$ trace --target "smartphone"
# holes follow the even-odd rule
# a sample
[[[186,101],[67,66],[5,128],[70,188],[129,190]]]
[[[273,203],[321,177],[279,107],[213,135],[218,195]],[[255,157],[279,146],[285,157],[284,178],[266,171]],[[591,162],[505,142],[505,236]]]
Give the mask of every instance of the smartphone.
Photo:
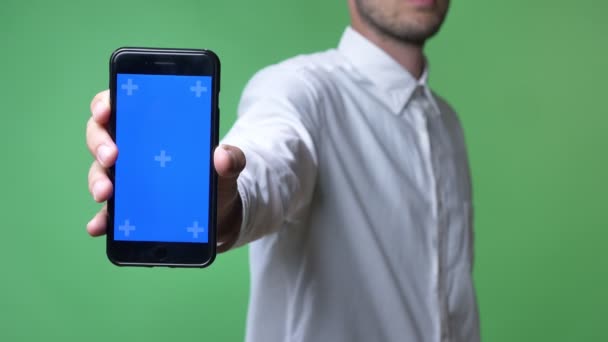
[[[110,79],[111,115],[108,130],[116,143],[119,151],[116,163],[108,172],[114,186],[114,193],[108,202],[107,257],[116,265],[131,266],[206,267],[212,263],[216,254],[216,219],[217,177],[213,163],[213,150],[218,145],[220,73],[220,62],[216,54],[209,50],[132,48],[121,48],[113,52],[110,59]]]

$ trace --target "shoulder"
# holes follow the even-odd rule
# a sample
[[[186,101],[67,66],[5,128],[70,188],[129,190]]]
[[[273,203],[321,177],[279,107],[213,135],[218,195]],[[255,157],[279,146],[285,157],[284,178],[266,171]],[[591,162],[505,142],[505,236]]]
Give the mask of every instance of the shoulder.
[[[456,128],[461,129],[461,125],[459,117],[456,110],[446,99],[439,95],[433,90],[433,96],[440,112],[447,122],[452,125],[458,127]]]
[[[464,134],[464,130],[459,116],[453,106],[445,99],[433,91],[433,96],[439,109],[444,121],[450,129],[453,135],[453,139],[456,139],[455,142],[462,146],[463,150],[465,149],[464,144],[465,137]]]
[[[340,56],[335,49],[331,49],[321,52],[304,55],[300,55],[266,67],[257,72],[248,82],[243,92],[242,101],[255,98],[271,98],[290,101],[300,102],[308,100],[318,100],[323,93],[324,89],[324,85],[331,81],[334,76],[336,68],[338,68],[344,63],[341,63]]]
[[[456,116],[456,111],[452,105],[443,97],[433,90],[432,93],[437,105],[439,108],[442,114],[447,114],[451,116]]]
[[[274,120],[289,119],[292,123],[294,119],[301,123],[311,132],[318,132],[321,126],[320,122],[323,110],[324,99],[330,96],[328,90],[328,84],[335,83],[335,77],[334,68],[339,65],[339,54],[334,50],[327,51],[306,55],[297,56],[284,61],[264,68],[257,72],[248,82],[242,94],[238,108],[238,114],[240,118],[248,117],[260,121],[265,118]]]

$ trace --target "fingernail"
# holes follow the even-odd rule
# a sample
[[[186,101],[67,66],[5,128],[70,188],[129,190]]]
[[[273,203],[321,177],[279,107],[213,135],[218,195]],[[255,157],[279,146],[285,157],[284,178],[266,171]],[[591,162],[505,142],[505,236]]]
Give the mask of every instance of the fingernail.
[[[98,147],[97,152],[97,158],[100,163],[104,166],[105,166],[108,159],[110,157],[111,151],[110,147],[104,144],[103,144]]]
[[[106,105],[103,100],[98,100],[94,106],[93,107],[93,115],[97,117],[101,114],[101,112],[105,110],[106,109]]]
[[[94,200],[97,201],[99,200],[100,194],[103,189],[102,190],[102,185],[100,181],[98,181],[94,183],[92,188],[93,196]]]

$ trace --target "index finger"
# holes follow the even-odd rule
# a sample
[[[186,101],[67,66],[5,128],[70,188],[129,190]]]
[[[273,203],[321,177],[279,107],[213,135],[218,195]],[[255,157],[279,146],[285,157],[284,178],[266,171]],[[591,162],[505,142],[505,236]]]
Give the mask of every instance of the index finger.
[[[97,123],[101,125],[105,125],[108,121],[110,116],[110,95],[109,90],[106,89],[95,96],[91,102],[90,107],[92,116]]]

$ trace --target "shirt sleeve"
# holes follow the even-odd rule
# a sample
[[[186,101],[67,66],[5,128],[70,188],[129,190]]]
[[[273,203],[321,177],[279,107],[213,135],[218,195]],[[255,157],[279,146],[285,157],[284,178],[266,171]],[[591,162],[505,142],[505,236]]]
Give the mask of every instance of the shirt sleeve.
[[[317,157],[315,147],[315,140],[311,132],[318,132],[314,118],[316,114],[314,89],[301,72],[278,65],[267,68],[259,72],[250,80],[243,93],[239,106],[237,120],[222,142],[239,147],[243,151],[246,158],[246,166],[237,181],[243,209],[243,220],[238,238],[233,249],[280,230],[286,223],[300,221],[305,214],[312,196],[317,172]]]

